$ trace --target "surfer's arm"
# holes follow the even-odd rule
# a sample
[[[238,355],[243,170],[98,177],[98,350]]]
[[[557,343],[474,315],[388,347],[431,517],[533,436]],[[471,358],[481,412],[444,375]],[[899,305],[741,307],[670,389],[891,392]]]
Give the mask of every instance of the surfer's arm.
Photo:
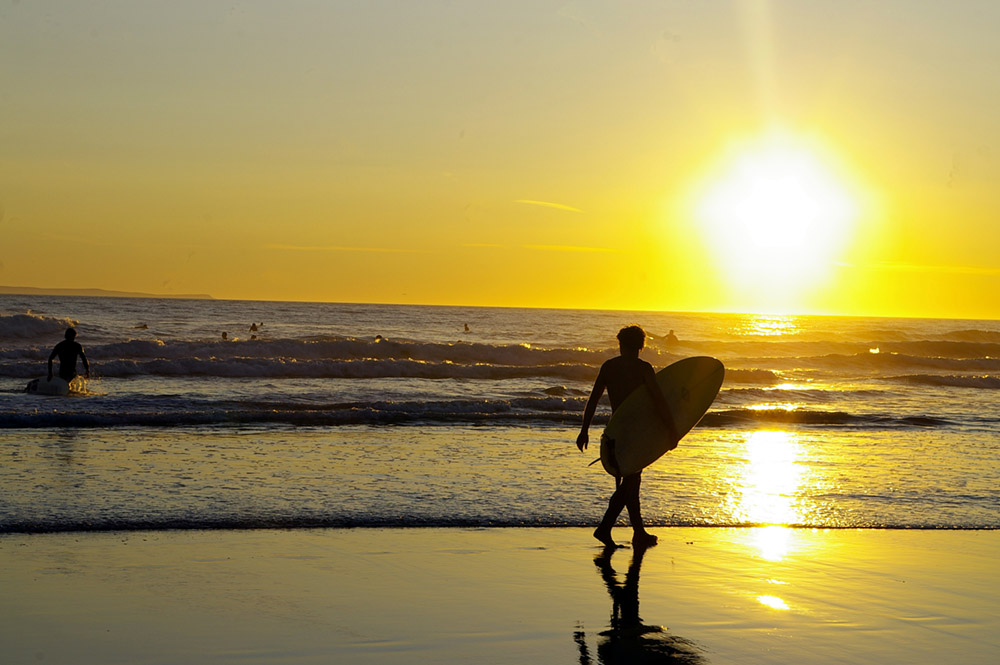
[[[48,379],[51,380],[53,376],[53,361],[57,355],[57,349],[53,349],[48,359]]]
[[[599,401],[603,394],[606,388],[606,383],[602,371],[598,376],[596,380],[591,394],[585,408],[581,430],[577,440],[577,445],[581,452],[587,448],[589,441],[589,428],[595,414]]]
[[[654,371],[650,365],[643,373],[644,382],[653,400],[659,415],[669,429],[672,443],[671,449],[675,448],[679,439],[676,429],[672,414],[665,398],[656,380]]]
[[[84,368],[86,377],[89,379],[89,362],[81,345],[79,354]]]

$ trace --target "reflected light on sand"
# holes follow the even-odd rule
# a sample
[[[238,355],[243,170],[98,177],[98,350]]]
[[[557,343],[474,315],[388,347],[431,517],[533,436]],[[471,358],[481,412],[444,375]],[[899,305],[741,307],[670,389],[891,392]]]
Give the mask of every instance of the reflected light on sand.
[[[769,526],[753,530],[752,543],[756,548],[763,559],[774,562],[781,561],[789,554],[792,532],[790,528],[779,526]]]
[[[767,595],[757,596],[758,602],[772,609],[786,611],[790,609],[786,602],[779,597]]]

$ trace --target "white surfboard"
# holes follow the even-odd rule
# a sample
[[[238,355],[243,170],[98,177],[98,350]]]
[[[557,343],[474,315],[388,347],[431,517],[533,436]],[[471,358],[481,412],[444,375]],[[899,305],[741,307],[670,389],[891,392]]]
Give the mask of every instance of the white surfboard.
[[[69,394],[70,390],[70,384],[60,377],[55,376],[50,379],[46,376],[31,380],[25,388],[25,392],[44,395],[64,396]]]
[[[648,390],[643,385],[628,396],[611,417],[601,438],[601,462],[606,472],[617,477],[627,476],[640,471],[675,446],[669,435],[667,426],[657,412]],[[716,397],[724,379],[724,366],[719,360],[709,357],[691,357],[674,363],[656,374],[656,379],[671,411],[678,436],[683,437],[700,421]]]

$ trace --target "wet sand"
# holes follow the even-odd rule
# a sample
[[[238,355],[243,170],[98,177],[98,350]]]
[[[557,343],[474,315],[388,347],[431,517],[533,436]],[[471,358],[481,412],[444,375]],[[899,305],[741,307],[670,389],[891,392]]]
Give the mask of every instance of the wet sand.
[[[788,530],[774,527],[758,529],[676,528],[654,530],[661,543],[639,555],[630,548],[607,553],[582,529],[351,529],[81,533],[0,536],[0,657],[9,663],[564,663],[661,662],[714,663],[996,663],[1000,656],[1000,531]],[[615,536],[625,539],[630,531],[619,527]]]

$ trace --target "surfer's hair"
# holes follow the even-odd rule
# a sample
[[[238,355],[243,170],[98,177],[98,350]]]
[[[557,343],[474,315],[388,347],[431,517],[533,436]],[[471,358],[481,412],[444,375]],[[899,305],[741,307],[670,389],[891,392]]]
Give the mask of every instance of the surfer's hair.
[[[65,334],[65,338],[69,340],[70,340],[74,339],[77,335],[77,331],[73,328],[71,327],[66,330]]]
[[[644,330],[639,325],[631,325],[621,329],[617,336],[620,345],[632,349],[640,350],[644,347],[646,334]]]

